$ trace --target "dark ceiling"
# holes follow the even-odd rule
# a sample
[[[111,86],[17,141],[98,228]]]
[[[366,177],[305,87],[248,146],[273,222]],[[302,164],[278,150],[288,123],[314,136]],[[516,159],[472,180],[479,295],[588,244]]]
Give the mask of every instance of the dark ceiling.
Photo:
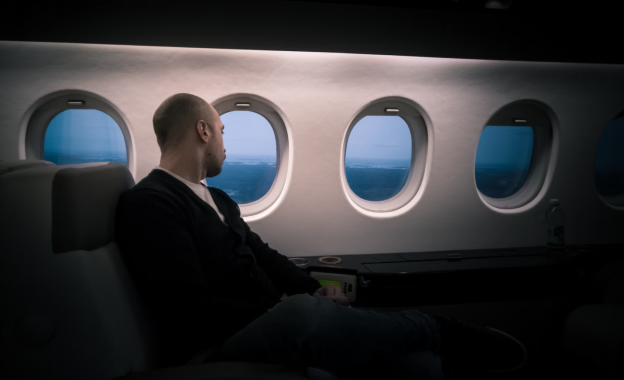
[[[0,28],[0,40],[190,47],[329,52],[482,59],[623,64],[621,15],[606,5],[613,2],[513,1],[508,9],[485,9],[483,0],[379,1],[375,0],[295,1],[234,0],[226,1],[88,1],[29,1],[3,0],[0,9],[4,16]]]

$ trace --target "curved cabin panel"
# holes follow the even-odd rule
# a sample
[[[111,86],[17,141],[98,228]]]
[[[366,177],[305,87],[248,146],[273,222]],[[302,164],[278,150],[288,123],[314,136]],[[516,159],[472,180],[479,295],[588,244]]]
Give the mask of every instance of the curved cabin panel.
[[[181,92],[193,93],[212,103],[237,94],[246,94],[252,99],[264,99],[283,123],[280,138],[288,143],[278,155],[289,159],[276,176],[282,183],[271,188],[278,192],[270,204],[245,217],[252,229],[283,254],[290,256],[412,252],[538,246],[546,245],[546,226],[544,215],[551,198],[559,198],[566,213],[567,244],[623,243],[624,211],[603,201],[596,189],[594,169],[597,151],[604,129],[624,108],[624,67],[613,65],[519,62],[324,53],[317,53],[18,42],[0,42],[0,95],[3,105],[0,111],[0,160],[40,158],[28,137],[29,122],[40,106],[56,95],[88,93],[116,111],[126,140],[130,169],[137,183],[159,163],[160,153],[152,126],[152,114],[165,97]],[[397,209],[364,209],[351,202],[344,189],[344,139],[352,123],[367,106],[382,98],[398,98],[411,102],[420,115],[427,148],[419,189]],[[475,180],[475,158],[484,127],[504,106],[519,101],[540,105],[551,121],[552,144],[540,189],[525,203],[510,209],[491,207],[481,199]]]

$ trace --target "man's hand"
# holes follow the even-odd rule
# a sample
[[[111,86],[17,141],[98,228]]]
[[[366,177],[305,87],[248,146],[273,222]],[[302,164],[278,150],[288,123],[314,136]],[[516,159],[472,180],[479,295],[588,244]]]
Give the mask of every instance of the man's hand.
[[[343,295],[342,288],[336,287],[332,284],[328,284],[318,289],[313,295],[315,297],[325,297],[330,299],[343,305],[351,307],[347,298]]]

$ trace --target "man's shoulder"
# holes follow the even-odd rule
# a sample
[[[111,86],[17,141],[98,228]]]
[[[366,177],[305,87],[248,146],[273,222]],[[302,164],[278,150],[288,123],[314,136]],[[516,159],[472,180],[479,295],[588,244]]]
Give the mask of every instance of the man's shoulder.
[[[120,198],[120,203],[127,205],[132,204],[147,204],[155,202],[161,203],[163,202],[167,203],[176,198],[172,186],[161,173],[155,170],[140,181],[132,188],[123,193]]]
[[[183,199],[171,192],[158,186],[154,186],[140,182],[134,187],[122,193],[118,201],[117,208],[116,220],[120,225],[127,226],[128,224],[136,226],[146,224],[152,225],[167,221],[168,222],[184,220],[189,209]]]

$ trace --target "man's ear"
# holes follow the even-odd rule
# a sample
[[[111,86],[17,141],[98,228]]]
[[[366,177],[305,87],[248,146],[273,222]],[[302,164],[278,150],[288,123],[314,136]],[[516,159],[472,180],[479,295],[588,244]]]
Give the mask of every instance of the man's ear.
[[[211,130],[210,126],[207,122],[203,120],[199,120],[197,123],[196,129],[199,136],[202,141],[207,143],[210,139],[212,137],[211,134]]]

